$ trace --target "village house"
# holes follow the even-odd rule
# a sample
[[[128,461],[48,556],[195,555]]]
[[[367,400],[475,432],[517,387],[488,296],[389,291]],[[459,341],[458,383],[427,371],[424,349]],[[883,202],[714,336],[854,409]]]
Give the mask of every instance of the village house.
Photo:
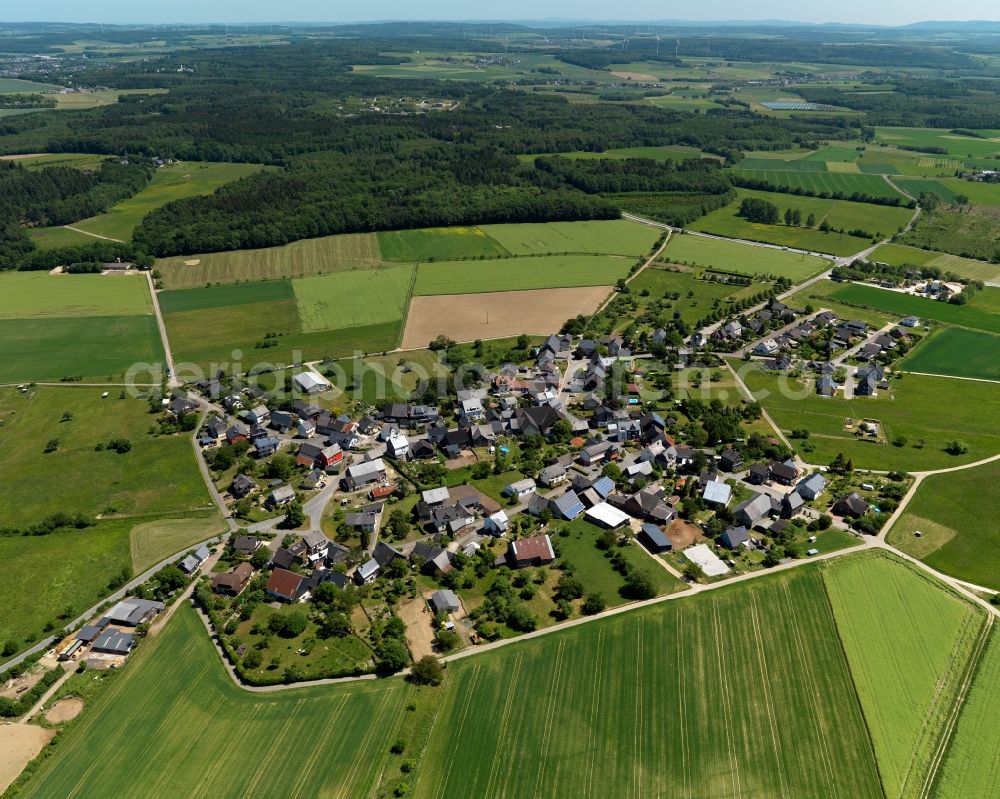
[[[520,539],[510,542],[506,555],[506,563],[512,568],[521,568],[529,566],[538,566],[548,564],[555,560],[555,555],[550,538],[547,534]]]
[[[355,490],[369,484],[386,480],[386,468],[381,458],[347,467],[344,479],[345,484],[349,490]]]
[[[238,564],[230,570],[213,576],[211,585],[214,592],[226,595],[235,596],[239,595],[249,582],[253,575],[253,568],[248,562]]]
[[[306,592],[305,580],[302,576],[283,568],[276,568],[272,570],[265,588],[266,594],[279,600],[287,602],[298,602]]]

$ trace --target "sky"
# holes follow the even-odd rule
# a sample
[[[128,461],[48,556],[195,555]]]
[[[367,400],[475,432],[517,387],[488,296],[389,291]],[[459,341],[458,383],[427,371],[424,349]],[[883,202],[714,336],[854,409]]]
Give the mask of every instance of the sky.
[[[672,3],[661,0],[633,0],[609,5],[605,0],[510,0],[489,3],[475,0],[370,0],[361,3],[342,0],[297,0],[282,4],[261,0],[89,0],[35,0],[31,2],[0,2],[0,21],[50,21],[118,23],[326,21],[343,22],[395,19],[512,20],[559,18],[605,20],[612,16],[620,20],[737,20],[760,19],[897,25],[926,20],[1000,20],[1000,7],[995,0],[953,0],[945,5],[936,0],[839,0],[835,3],[804,3],[800,0],[761,0],[752,6],[743,0],[701,0],[697,3]]]

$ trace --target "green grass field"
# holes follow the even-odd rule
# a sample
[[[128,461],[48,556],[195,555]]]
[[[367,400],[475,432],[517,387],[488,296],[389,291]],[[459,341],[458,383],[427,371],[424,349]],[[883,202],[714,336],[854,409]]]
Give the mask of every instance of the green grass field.
[[[970,259],[992,262],[1000,259],[1000,208],[974,205],[961,213],[941,207],[934,211],[923,213],[911,230],[901,237],[901,243],[928,250],[948,253]]]
[[[793,226],[755,224],[737,216],[741,199],[745,197],[754,197],[766,200],[777,206],[781,216],[788,208],[800,210],[804,220],[814,214],[817,228],[825,219],[836,230],[843,229],[847,231],[859,229],[886,237],[904,227],[913,213],[907,209],[854,202],[739,189],[737,200],[728,206],[711,212],[691,225],[693,229],[729,237],[763,242],[838,255],[849,255],[864,249],[872,243],[866,239],[835,232],[823,233],[816,229]]]
[[[0,94],[35,93],[57,91],[63,87],[52,84],[43,83],[27,80],[12,78],[0,78]]]
[[[976,138],[954,134],[947,130],[916,128],[876,127],[876,137],[879,142],[889,145],[901,145],[921,147],[942,147],[951,155],[961,158],[994,158],[1000,151],[1000,141],[986,138]]]
[[[147,214],[166,203],[188,197],[212,193],[221,186],[265,168],[252,164],[190,162],[167,166],[157,169],[150,184],[132,197],[117,204],[103,214],[74,223],[73,227],[94,234],[123,241],[129,240],[135,227]]]
[[[283,246],[249,250],[242,250],[158,259],[156,266],[167,289],[193,288],[210,283],[230,283],[295,277],[376,266],[382,257],[379,247],[379,238],[374,234],[344,234],[297,241]]]
[[[566,256],[540,256],[481,261],[454,261],[418,265],[414,292],[415,296],[527,290],[599,285],[612,285],[619,279],[626,277],[634,261],[620,256],[570,255]]]
[[[853,283],[839,286],[830,296],[846,303],[853,303],[902,317],[913,315],[923,319],[931,319],[945,323],[993,333],[1000,333],[1000,315],[969,305],[955,305],[879,288],[872,286]]]
[[[888,541],[903,551],[922,560],[934,568],[963,580],[1000,590],[1000,534],[994,521],[1000,517],[1000,498],[993,488],[1000,479],[1000,462],[993,462],[976,468],[927,477],[888,534]]]
[[[661,268],[650,267],[637,276],[630,284],[633,294],[641,304],[648,304],[649,300],[662,299],[666,293],[680,293],[678,300],[670,300],[669,316],[678,311],[683,321],[690,325],[705,317],[712,310],[716,300],[720,301],[730,297],[739,292],[739,288],[711,281],[698,280],[694,272],[676,272]],[[623,326],[631,325],[632,319],[622,319]],[[648,300],[640,295],[645,290],[650,291]]]
[[[980,663],[979,669],[965,702],[946,757],[941,768],[934,795],[938,799],[965,799],[969,797],[1000,796],[1000,730],[995,720],[1000,717],[1000,692],[996,689],[1000,681],[1000,635],[995,629]]]
[[[897,265],[931,266],[953,273],[962,278],[986,281],[991,280],[1000,280],[1000,265],[952,255],[895,244],[885,244],[880,247],[870,256],[871,260]]]
[[[108,156],[100,154],[72,153],[48,153],[32,155],[16,159],[19,165],[32,169],[54,166],[67,166],[87,170],[97,170],[101,164]]]
[[[870,733],[887,798],[925,796],[921,791],[935,750],[943,734],[947,717],[952,709],[985,619],[983,611],[953,594],[916,568],[896,561],[880,553],[867,553],[857,557],[843,558],[824,564],[825,583],[839,632]]]
[[[84,531],[71,530],[38,537],[0,537],[0,555],[5,565],[5,579],[0,592],[0,626],[5,640],[14,640],[23,650],[49,634],[42,628],[49,622],[58,623],[57,617],[70,607],[74,615],[60,623],[65,624],[112,592],[107,587],[112,577],[131,566],[129,547],[130,520],[102,521]],[[45,591],[37,590],[40,572],[45,574]]]
[[[57,381],[64,377],[80,375],[87,378],[104,380],[110,375],[119,377],[136,362],[158,363],[163,360],[162,346],[152,310],[147,281],[140,276],[51,275],[37,272],[12,272],[0,275],[0,382],[31,381]]]
[[[164,518],[195,520],[191,523],[203,530],[206,517],[212,514],[216,531],[222,527],[195,466],[190,440],[186,436],[152,437],[147,432],[151,422],[147,402],[113,396],[102,400],[100,387],[39,387],[24,395],[12,388],[0,389],[0,474],[4,475],[4,488],[0,495],[0,513],[4,525],[19,527],[34,524],[56,511],[106,517],[96,527],[66,530],[40,537],[0,537],[10,570],[0,590],[0,629],[16,630],[18,636],[40,637],[42,624],[69,604],[78,612],[98,600],[111,577],[131,562],[130,533],[134,526]],[[133,450],[122,455],[109,451],[95,452],[95,445],[113,438],[128,438]],[[145,544],[163,557],[179,550],[146,534]],[[44,572],[47,590],[40,592],[30,588]],[[51,438],[59,441],[56,452],[43,452]]]
[[[818,569],[807,568],[597,622],[450,664],[443,690],[415,689],[399,679],[293,690],[264,696],[241,691],[228,681],[194,612],[183,606],[168,629],[134,656],[126,671],[77,721],[19,795],[26,797],[116,795],[135,783],[126,765],[141,755],[149,765],[143,777],[144,796],[259,795],[352,797],[385,794],[398,777],[398,761],[386,752],[392,740],[405,737],[417,770],[405,778],[414,797],[537,796],[541,790],[552,796],[681,795],[697,799],[733,795],[874,799],[882,796],[873,755]],[[414,716],[428,720],[420,733],[400,733],[409,720],[403,705],[414,702]]]
[[[259,303],[278,303],[296,298],[290,280],[272,280],[255,282],[158,292],[158,300],[162,313],[169,314],[190,311],[221,308]]]
[[[292,282],[303,333],[368,326],[400,321],[404,319],[414,277],[414,266],[399,266],[376,270],[357,270],[326,275],[300,278]]]
[[[405,262],[418,262],[431,260],[446,261],[450,259],[481,257],[495,257],[508,254],[505,249],[478,227],[449,227],[380,232],[377,236],[383,259],[388,261]]]
[[[829,170],[825,161],[809,160],[803,157],[787,158],[771,157],[771,154],[765,153],[760,154],[754,153],[738,163],[734,170],[741,172],[770,171],[824,173]]]
[[[848,400],[841,397],[825,398],[816,395],[812,380],[805,384],[793,379],[766,373],[757,369],[741,369],[742,364],[734,363],[750,389],[784,432],[803,427],[810,430],[809,445],[813,448],[803,455],[809,462],[827,464],[839,453],[852,458],[857,468],[918,470],[943,468],[976,461],[1000,453],[1000,430],[982,423],[1000,413],[1000,387],[995,384],[909,374],[894,383],[891,397],[883,390],[876,398],[858,397]],[[888,440],[901,436],[907,439],[906,447],[857,440],[843,425],[847,419],[877,418],[881,420]],[[955,456],[944,452],[944,443],[957,439],[968,444],[968,453]]]
[[[832,172],[816,170],[779,170],[767,167],[750,169],[741,164],[735,174],[746,179],[766,181],[772,185],[821,193],[840,193],[848,196],[860,194],[876,197],[906,199],[879,176],[844,172]],[[813,161],[788,162],[804,165],[818,163]]]
[[[825,270],[830,266],[830,262],[822,258],[765,247],[761,247],[717,239],[712,239],[688,234],[674,236],[666,248],[662,257],[672,261],[699,265],[724,271],[752,275],[774,275],[788,278],[794,283],[800,282]]]
[[[895,178],[893,182],[904,191],[917,198],[924,193],[933,193],[946,203],[954,203],[956,195],[952,187],[947,184],[942,180],[911,177],[912,178]]]
[[[641,256],[649,253],[662,231],[649,226],[624,220],[599,220],[595,221],[484,225],[479,228],[512,255],[530,255],[542,253],[569,253]]]
[[[77,317],[143,315],[152,313],[152,305],[147,282],[142,276],[132,275],[50,275],[44,272],[8,272],[0,275],[0,319],[36,319],[48,317]]]
[[[1000,336],[957,328],[947,328],[935,333],[923,342],[899,364],[900,368],[910,371],[1000,381]]]
[[[130,531],[130,551],[133,571],[138,574],[153,566],[164,559],[226,530],[226,526],[216,510],[202,515],[193,515],[185,518],[159,519],[138,524]]]

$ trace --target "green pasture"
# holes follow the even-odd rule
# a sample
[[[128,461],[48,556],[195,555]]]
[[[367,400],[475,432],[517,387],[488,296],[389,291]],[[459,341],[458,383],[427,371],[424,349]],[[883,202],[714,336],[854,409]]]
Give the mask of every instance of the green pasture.
[[[415,296],[527,290],[599,285],[613,285],[619,279],[625,278],[634,263],[631,259],[617,256],[554,255],[502,259],[425,263],[418,265],[414,292]]]
[[[875,127],[876,137],[881,144],[893,146],[938,147],[945,149],[949,155],[961,158],[994,158],[1000,151],[1000,139],[992,138],[978,138],[954,134],[945,129],[934,129],[899,127]]]
[[[827,464],[839,453],[853,460],[856,468],[886,470],[915,470],[938,469],[977,461],[1000,452],[1000,431],[982,421],[1000,415],[1000,386],[989,383],[911,374],[893,381],[891,392],[879,391],[878,397],[824,398],[815,393],[814,380],[804,381],[734,364],[739,369],[749,389],[786,434],[794,429],[809,429],[810,436],[804,458],[813,463]],[[876,418],[881,421],[889,442],[902,435],[907,441],[903,447],[858,440],[843,424],[848,419]],[[967,443],[968,453],[952,456],[944,451],[945,443],[956,439]]]
[[[828,562],[823,569],[828,596],[871,736],[886,797],[925,797],[923,782],[961,688],[975,645],[984,625],[984,613],[909,564],[901,563],[880,553],[869,553]]]
[[[933,212],[921,214],[913,228],[901,237],[900,243],[928,250],[954,254],[965,258],[1000,263],[1000,209],[992,206],[974,205],[961,212],[940,207]]]
[[[784,159],[756,153],[741,160],[733,170],[741,172],[774,171],[786,171],[820,173],[827,173],[827,164],[823,161],[809,160],[803,157]]]
[[[905,178],[896,177],[892,180],[898,187],[912,196],[918,198],[924,193],[933,193],[946,203],[955,203],[956,196],[955,187],[950,185],[941,179],[909,177]]]
[[[506,255],[507,251],[478,227],[449,227],[380,232],[376,236],[384,260],[402,262],[445,261],[458,258],[491,257]]]
[[[64,317],[45,317],[34,319],[0,319],[0,383],[24,381],[57,381],[63,378],[79,376],[91,380],[120,379],[136,363],[163,364],[163,348],[154,316],[122,316]],[[158,382],[158,375],[140,375],[136,379],[138,383]]]
[[[946,328],[935,332],[925,340],[899,364],[899,368],[916,372],[1000,381],[1000,335],[986,333],[958,328]]]
[[[0,78],[0,94],[39,93],[43,93],[57,91],[64,87],[56,85],[14,78],[5,78]]]
[[[38,169],[53,166],[67,166],[85,170],[96,170],[108,156],[100,154],[72,153],[43,153],[19,157],[15,159],[19,165],[29,169]]]
[[[871,244],[870,240],[836,232],[842,228],[846,231],[859,229],[886,237],[905,226],[912,214],[908,209],[854,202],[739,189],[737,199],[732,204],[711,212],[691,225],[692,229],[724,236],[840,255],[848,255],[861,251]],[[752,223],[738,216],[740,202],[743,197],[753,197],[765,200],[777,206],[782,217],[786,209],[798,209],[805,221],[811,213],[815,218],[816,228]],[[826,220],[834,230],[826,234],[817,229]]]
[[[594,221],[484,225],[479,228],[512,255],[555,254],[566,253],[640,256],[648,254],[662,232],[656,228],[625,220],[596,220]]]
[[[396,266],[377,270],[358,270],[301,278],[292,282],[296,302],[303,332],[309,332],[375,325],[402,320],[405,316],[414,277],[414,266]]]
[[[191,162],[171,165],[158,168],[148,186],[130,198],[118,203],[103,214],[74,223],[73,226],[89,233],[123,241],[131,239],[133,230],[147,214],[167,203],[188,197],[212,193],[221,186],[263,169],[259,164]]]
[[[922,319],[930,319],[945,323],[993,333],[1000,333],[1000,315],[969,305],[956,305],[857,283],[838,286],[831,296],[846,303],[856,304],[903,317],[912,315]]]
[[[750,275],[771,275],[788,278],[795,284],[826,270],[831,262],[819,257],[786,251],[771,247],[762,247],[721,239],[714,239],[690,234],[674,235],[664,251],[663,258],[671,261],[696,265],[724,271]]]
[[[231,283],[295,277],[377,266],[382,258],[377,234],[363,233],[359,234],[347,234],[300,240],[283,246],[173,257],[158,260],[156,266],[167,289],[191,288],[209,283]]]
[[[994,489],[1000,479],[1000,462],[994,462],[970,469],[927,477],[888,534],[888,542],[903,551],[924,561],[930,566],[954,577],[1000,591],[1000,535],[995,522],[1000,516],[1000,494]]]
[[[45,272],[7,272],[0,275],[0,319],[36,319],[50,317],[77,317],[143,315],[152,313],[152,305],[147,281],[141,275],[50,275]]]
[[[698,279],[698,274],[690,271],[677,271],[651,266],[638,275],[630,284],[633,295],[640,304],[647,305],[652,301],[664,299],[666,294],[679,294],[678,299],[665,300],[670,307],[664,312],[668,321],[676,311],[681,314],[681,318],[686,324],[691,325],[704,318],[712,311],[717,301],[722,301],[738,293],[742,288],[707,280]],[[631,324],[632,320],[628,318],[620,320],[623,327]],[[650,292],[648,298],[641,296],[644,291]]]

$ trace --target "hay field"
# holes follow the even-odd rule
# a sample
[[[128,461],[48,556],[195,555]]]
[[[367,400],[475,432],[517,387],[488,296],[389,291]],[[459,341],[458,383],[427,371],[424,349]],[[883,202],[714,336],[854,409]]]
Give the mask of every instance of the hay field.
[[[485,293],[470,295],[415,296],[411,300],[401,345],[403,349],[425,348],[436,336],[445,335],[457,341],[515,336],[522,333],[546,335],[557,331],[567,319],[583,314],[590,314],[606,299],[611,290],[610,286]]]
[[[496,241],[506,250],[515,255],[574,253],[638,256],[648,254],[662,231],[643,224],[618,219],[577,222],[561,222],[483,225],[479,228]]]
[[[513,258],[494,260],[455,261],[418,265],[414,292],[415,296],[514,291],[599,285],[612,285],[627,276],[634,261],[620,256],[603,256],[563,255]]]
[[[374,234],[348,234],[301,240],[283,246],[174,257],[159,259],[156,264],[167,289],[191,288],[211,283],[230,283],[296,277],[375,266],[382,260],[378,237]]]

